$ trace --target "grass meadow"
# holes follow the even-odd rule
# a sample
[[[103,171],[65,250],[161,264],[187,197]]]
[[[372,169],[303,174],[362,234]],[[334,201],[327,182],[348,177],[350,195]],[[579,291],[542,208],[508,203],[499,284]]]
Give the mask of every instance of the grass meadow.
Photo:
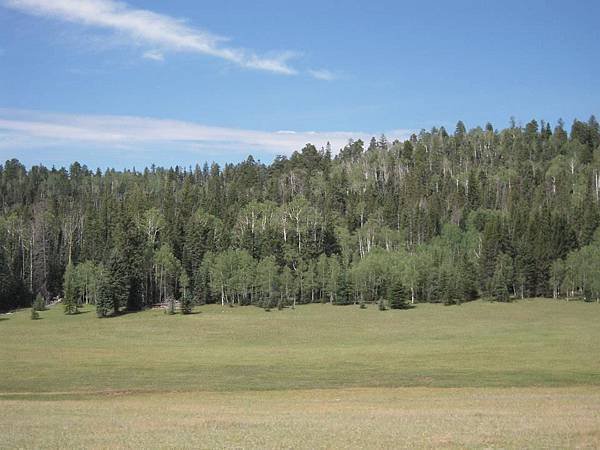
[[[479,301],[452,307],[424,304],[407,311],[378,311],[374,305],[363,311],[356,306],[303,305],[294,310],[266,311],[252,307],[223,308],[216,305],[199,306],[191,316],[168,316],[158,310],[99,320],[90,307],[75,316],[65,316],[60,306],[40,313],[41,320],[31,321],[27,310],[0,317],[0,447],[17,448],[151,448],[320,448],[463,447],[547,447],[600,447],[600,304],[536,299],[504,304]]]

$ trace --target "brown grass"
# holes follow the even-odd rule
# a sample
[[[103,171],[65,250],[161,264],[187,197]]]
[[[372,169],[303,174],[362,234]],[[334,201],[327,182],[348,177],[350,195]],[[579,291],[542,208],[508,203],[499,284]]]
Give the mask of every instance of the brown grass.
[[[111,395],[97,394],[91,402],[89,397],[73,400],[0,400],[0,437],[4,448],[343,448],[600,448],[600,389],[593,387],[537,388],[415,388],[372,388],[244,392],[145,393]]]

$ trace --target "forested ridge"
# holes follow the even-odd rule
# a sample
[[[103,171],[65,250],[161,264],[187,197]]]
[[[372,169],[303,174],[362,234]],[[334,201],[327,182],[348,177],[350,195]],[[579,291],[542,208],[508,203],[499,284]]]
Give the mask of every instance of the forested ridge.
[[[75,162],[68,168],[24,167],[17,159],[0,166],[0,310],[29,305],[37,294],[46,301],[61,296],[67,313],[73,313],[81,303],[93,303],[100,317],[162,303],[189,313],[193,304],[214,303],[282,307],[311,302],[330,302],[334,304],[379,304],[381,308],[401,308],[416,302],[458,303],[482,297],[500,301],[533,296],[577,298],[596,301],[600,294],[600,157],[600,127],[593,116],[586,122],[575,120],[568,133],[561,121],[555,126],[533,120],[522,127],[512,122],[508,128],[496,131],[491,124],[468,130],[461,121],[450,134],[443,127],[421,132],[404,142],[388,142],[384,136],[370,142],[352,141],[334,155],[329,146],[320,150],[309,144],[289,157],[277,157],[269,166],[249,158],[237,164],[116,171],[91,170]]]

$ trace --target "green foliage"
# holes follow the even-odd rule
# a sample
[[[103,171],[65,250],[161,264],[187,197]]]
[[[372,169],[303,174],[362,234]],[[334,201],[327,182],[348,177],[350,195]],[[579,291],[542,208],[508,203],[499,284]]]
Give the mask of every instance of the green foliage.
[[[40,318],[39,314],[35,307],[32,307],[30,312],[30,316],[31,320],[36,320]]]
[[[270,308],[275,298],[278,287],[279,281],[278,269],[275,258],[271,256],[269,256],[258,262],[256,269],[256,275],[257,293],[259,297],[258,303],[265,308]]]
[[[175,287],[181,270],[181,265],[179,260],[174,255],[170,246],[164,243],[155,253],[153,258],[155,271],[155,281],[158,286],[159,292],[159,301],[169,302],[172,298],[173,300],[176,291]]]
[[[109,310],[112,310],[112,314],[114,315],[118,314],[121,308],[126,305],[130,294],[130,278],[128,270],[127,261],[121,252],[115,250],[110,259],[106,279],[108,295],[107,298],[107,306]]]
[[[69,263],[67,266],[64,277],[64,295],[63,302],[64,310],[65,314],[70,315],[77,313],[78,301],[78,290],[77,286],[75,270],[73,264]]]
[[[98,280],[98,284],[96,302],[96,314],[98,318],[101,318],[109,316],[111,312],[111,307],[112,303],[111,296],[112,295],[111,288],[107,274]]]
[[[600,301],[600,231],[597,231],[594,239],[590,244],[568,254],[563,266],[553,266],[553,271],[564,274],[563,283],[563,289],[567,298],[578,296],[588,301]]]
[[[401,280],[395,280],[391,285],[388,296],[389,300],[389,304],[391,309],[405,309],[409,306],[408,302],[409,302],[408,292],[404,286]]]
[[[44,311],[47,309],[45,300],[42,296],[42,295],[38,293],[34,301],[32,308],[37,311]]]
[[[166,310],[165,308],[165,313],[169,315],[174,315],[176,314],[175,299],[172,297],[171,297],[166,300],[167,306]]]
[[[497,301],[506,302],[510,300],[509,287],[511,285],[513,273],[512,260],[509,255],[502,253],[498,256],[492,282],[492,297]]]
[[[180,277],[179,283],[181,287],[180,309],[182,314],[186,315],[192,313],[193,308],[193,304],[192,297],[190,289],[190,281],[188,276],[184,271]]]
[[[457,304],[482,296],[505,300],[511,297],[542,296],[596,298],[597,269],[581,260],[594,260],[594,235],[600,224],[600,138],[598,121],[592,116],[587,122],[575,120],[569,137],[561,121],[554,129],[544,121],[531,120],[522,127],[513,121],[508,129],[499,130],[490,124],[470,130],[460,121],[451,135],[443,127],[424,130],[404,142],[389,142],[383,135],[366,143],[354,140],[341,149],[318,149],[309,144],[289,157],[277,157],[269,166],[250,158],[238,164],[198,166],[192,169],[151,167],[142,171],[92,171],[76,162],[67,169],[27,168],[14,159],[0,167],[0,310],[31,305],[32,293],[40,293],[47,299],[64,296],[66,309],[71,314],[79,304],[97,304],[100,316],[113,315],[124,309],[136,311],[173,300],[181,305],[214,303],[274,307],[280,298],[284,305],[314,302],[338,304],[378,304],[380,297],[392,303],[392,285],[401,283],[411,304],[421,302]]]

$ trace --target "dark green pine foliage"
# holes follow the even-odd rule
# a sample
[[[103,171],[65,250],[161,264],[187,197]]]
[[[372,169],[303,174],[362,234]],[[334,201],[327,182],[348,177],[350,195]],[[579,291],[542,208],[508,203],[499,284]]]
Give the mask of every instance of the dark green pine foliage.
[[[552,243],[551,238],[552,233],[549,218],[549,213],[544,209],[535,214],[532,218],[530,224],[531,251],[533,255],[534,269],[535,279],[531,282],[532,288],[529,295],[534,296],[544,296],[550,293],[550,289],[549,285],[551,258],[550,260],[552,250],[550,247]]]
[[[498,257],[494,274],[492,281],[492,296],[494,300],[502,302],[508,302],[510,299],[510,295],[509,288],[512,283],[513,270],[512,265],[512,260],[510,256],[502,252]]]
[[[113,268],[119,273],[114,275],[126,279],[127,291],[126,295],[119,292],[118,297],[118,306],[116,306],[115,313],[120,307],[125,306],[127,310],[134,311],[142,309],[143,305],[143,296],[142,292],[143,274],[142,264],[144,256],[144,237],[139,229],[135,224],[129,212],[122,205],[120,216],[115,235],[115,249],[116,251]],[[116,284],[124,282],[121,280]]]
[[[31,295],[27,290],[22,280],[17,276],[10,266],[8,260],[5,250],[3,246],[2,237],[0,232],[0,311],[8,310],[20,306],[24,307],[31,302]]]
[[[475,300],[478,296],[478,287],[477,268],[474,262],[470,259],[466,253],[463,253],[460,259],[458,269],[457,279],[456,279],[458,295],[458,302]]]
[[[342,269],[339,276],[338,287],[336,295],[336,300],[335,304],[342,305],[347,305],[352,303],[350,293],[350,287],[347,270]]]
[[[107,291],[106,302],[106,308],[109,314],[115,315],[119,313],[121,308],[127,305],[128,300],[130,296],[130,282],[131,278],[128,269],[127,261],[119,251],[115,250],[111,256],[108,267],[108,271],[106,277],[106,285]]]
[[[400,280],[395,280],[391,285],[388,296],[389,300],[389,304],[391,309],[405,309],[409,307],[409,295],[408,291]]]
[[[62,303],[63,303],[64,309],[65,314],[70,315],[77,313],[78,291],[76,281],[75,269],[72,263],[68,263],[64,276],[64,295]]]
[[[33,304],[33,308],[37,311],[44,311],[48,308],[46,308],[46,303],[44,299],[41,294],[38,293],[35,299]]]
[[[579,221],[578,219],[579,231],[579,246],[583,247],[591,242],[595,231],[598,227],[600,223],[600,215],[597,208],[593,207],[597,203],[590,192],[588,194],[578,209]]]
[[[100,278],[98,284],[97,290],[96,307],[96,314],[98,318],[108,317],[111,313],[111,308],[112,302],[111,297],[112,293],[111,288],[108,277],[107,275]]]
[[[192,313],[193,307],[193,299],[190,287],[190,283],[188,275],[184,271],[180,278],[181,293],[180,302],[180,310],[182,314],[186,315]]]
[[[503,249],[502,240],[503,236],[502,231],[501,220],[496,217],[491,217],[487,222],[483,231],[481,248],[480,267],[480,278],[481,288],[485,296],[492,296],[494,285],[493,280],[497,264],[497,260],[498,256]]]
[[[187,293],[183,294],[180,301],[181,303],[180,310],[181,308],[181,313],[185,315],[190,314],[192,313],[193,307],[193,303],[192,298],[190,293],[186,292]]]

